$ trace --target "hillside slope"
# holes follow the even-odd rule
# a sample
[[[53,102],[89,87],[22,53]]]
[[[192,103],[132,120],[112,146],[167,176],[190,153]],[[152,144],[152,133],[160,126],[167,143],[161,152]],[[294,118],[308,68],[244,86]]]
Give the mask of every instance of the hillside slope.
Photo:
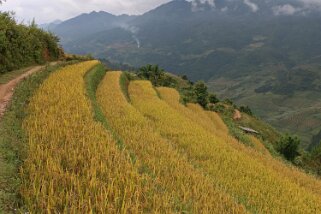
[[[22,126],[15,125],[24,137],[14,139],[11,146],[20,148],[22,165],[20,171],[12,169],[12,173],[17,179],[10,194],[21,195],[21,201],[11,204],[7,200],[4,209],[2,193],[0,195],[0,206],[7,214],[16,210],[23,212],[40,212],[111,213],[200,213],[278,213],[282,212],[295,213],[321,213],[321,180],[308,174],[273,157],[257,137],[251,136],[252,144],[246,145],[231,136],[227,127],[217,113],[206,111],[197,104],[181,105],[179,93],[171,88],[162,87],[154,88],[149,81],[137,80],[128,80],[122,72],[105,72],[104,67],[97,61],[89,61],[63,67],[52,73],[32,95],[27,108],[20,109],[20,114],[24,114]],[[1,185],[8,183],[11,178],[0,171]],[[8,142],[0,142],[1,149]]]
[[[320,88],[321,72],[320,65],[321,45],[320,41],[321,29],[320,3],[316,1],[292,0],[252,0],[248,1],[234,0],[218,0],[215,4],[203,3],[208,1],[194,1],[176,0],[165,4],[140,16],[123,19],[114,15],[113,19],[102,17],[97,21],[97,13],[82,15],[75,18],[80,20],[85,16],[89,21],[84,23],[80,21],[74,23],[77,28],[81,27],[81,31],[95,27],[91,35],[86,32],[84,37],[75,36],[72,40],[62,32],[64,23],[57,27],[56,33],[61,36],[65,49],[72,52],[83,54],[91,53],[98,58],[107,58],[111,61],[124,63],[138,67],[147,63],[158,64],[166,70],[186,75],[193,80],[203,79],[207,82],[211,89],[222,97],[231,97],[239,105],[250,105],[255,113],[278,128],[298,135],[302,138],[304,147],[308,146],[312,137],[320,131],[321,118],[320,113],[320,101],[321,93]],[[113,25],[115,19],[122,24]],[[111,25],[105,29],[106,21]],[[304,120],[301,125],[296,122]],[[97,26],[96,23],[105,23]]]

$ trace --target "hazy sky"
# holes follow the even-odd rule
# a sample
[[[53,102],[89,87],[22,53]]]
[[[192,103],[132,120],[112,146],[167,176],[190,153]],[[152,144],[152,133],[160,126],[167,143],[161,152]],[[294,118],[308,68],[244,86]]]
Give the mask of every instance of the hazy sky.
[[[41,23],[40,24],[52,21],[58,19],[64,20],[75,16],[81,13],[90,12],[94,10],[99,11],[101,10],[109,12],[116,15],[123,14],[141,14],[162,4],[171,1],[169,0],[6,0],[0,7],[0,11],[15,11],[17,19],[27,22],[35,18],[37,23]]]
[[[37,23],[41,24],[53,21],[57,19],[64,20],[68,19],[83,13],[87,13],[95,10],[98,11],[106,11],[116,15],[125,14],[141,14],[154,8],[172,0],[6,0],[0,7],[0,11],[15,11],[17,19],[26,23],[35,18]],[[272,9],[276,15],[291,15],[302,10],[302,8],[296,8],[288,4],[280,5]],[[302,2],[305,8],[321,8],[321,0],[298,0]],[[252,9],[253,12],[257,12],[260,8],[250,0],[237,0],[241,1]],[[200,3],[208,2],[210,5],[215,6],[215,0],[188,0]]]

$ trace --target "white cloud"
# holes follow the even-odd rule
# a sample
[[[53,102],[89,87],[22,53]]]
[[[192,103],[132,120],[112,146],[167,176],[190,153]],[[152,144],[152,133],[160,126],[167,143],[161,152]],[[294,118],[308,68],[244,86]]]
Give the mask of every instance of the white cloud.
[[[302,2],[306,5],[315,6],[321,6],[321,0],[299,0]]]
[[[296,8],[293,6],[289,4],[285,4],[287,5],[280,5],[273,8],[273,11],[275,15],[292,15],[301,10],[300,8]]]
[[[319,10],[320,12],[321,8],[321,0],[299,0],[303,5],[303,9],[310,11],[311,10]]]
[[[246,4],[252,11],[253,12],[257,12],[259,9],[258,5],[257,5],[249,0],[243,0],[244,4]]]
[[[192,2],[192,10],[193,12],[202,11],[204,10],[204,7],[202,6],[208,5],[212,7],[215,7],[215,0],[194,0],[190,1]]]
[[[220,11],[224,12],[228,11],[228,7],[225,7],[220,9],[222,10]]]
[[[0,5],[0,11],[15,11],[18,20],[28,22],[34,18],[35,18],[38,23],[43,23],[50,22],[54,20],[59,19],[64,20],[78,15],[82,13],[87,13],[95,10],[98,11],[106,11],[116,15],[125,14],[141,14],[158,6],[165,3],[171,1],[169,0],[100,0],[31,0],[8,0],[2,5]]]

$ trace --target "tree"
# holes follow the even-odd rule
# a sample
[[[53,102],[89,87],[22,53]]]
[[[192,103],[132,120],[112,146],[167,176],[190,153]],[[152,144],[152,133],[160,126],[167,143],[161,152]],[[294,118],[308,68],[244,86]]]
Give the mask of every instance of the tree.
[[[239,109],[240,111],[252,116],[253,114],[253,113],[249,106],[241,106]]]
[[[195,83],[194,87],[194,91],[196,98],[197,103],[201,105],[204,108],[206,108],[208,103],[208,89],[206,85],[203,81],[199,81]]]
[[[6,12],[0,12],[0,73],[4,73],[13,70],[18,69],[22,67],[27,66],[34,64],[41,64],[47,61],[56,60],[63,54],[58,44],[58,38],[54,35],[43,30],[38,28],[35,22],[36,21],[32,21],[29,26],[22,24],[18,24],[14,18],[14,13]],[[5,1],[0,0],[1,2]]]
[[[321,141],[319,145],[319,146],[316,147],[312,150],[311,155],[311,160],[313,169],[320,175],[321,175]]]
[[[215,104],[219,102],[219,100],[215,94],[209,94],[208,99],[209,103]]]
[[[181,79],[188,81],[190,80],[188,78],[187,75],[183,75],[182,74]]]
[[[148,64],[148,65],[142,67],[138,70],[137,75],[141,78],[146,79],[151,81],[154,86],[159,86],[159,82],[164,75],[165,73],[163,69],[159,68],[159,66],[157,65],[152,65]]]
[[[283,155],[287,160],[292,161],[300,154],[298,151],[300,143],[300,139],[298,137],[294,136],[294,137],[287,134],[288,135],[283,136],[277,143],[277,151]]]

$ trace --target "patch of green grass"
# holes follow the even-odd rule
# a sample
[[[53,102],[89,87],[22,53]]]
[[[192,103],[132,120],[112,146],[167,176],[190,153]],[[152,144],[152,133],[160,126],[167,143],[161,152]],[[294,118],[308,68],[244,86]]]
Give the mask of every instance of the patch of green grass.
[[[108,130],[112,133],[114,139],[117,143],[118,148],[122,151],[125,147],[125,145],[121,138],[115,133],[109,124],[100,106],[97,101],[96,92],[98,87],[100,83],[103,79],[106,73],[106,71],[105,67],[101,64],[99,64],[91,70],[85,75],[85,79],[87,95],[91,101],[94,114],[94,119],[99,122]],[[134,162],[136,157],[132,157],[132,161]]]
[[[273,127],[266,123],[261,120],[260,120],[255,117],[242,113],[242,119],[235,122],[236,123],[240,126],[249,127],[259,132],[262,139],[266,142],[274,146],[275,146],[279,139],[280,139],[281,135],[280,133],[276,131]]]
[[[222,118],[224,122],[227,126],[229,130],[230,135],[232,136],[240,142],[248,146],[253,147],[255,147],[254,146],[251,140],[248,136],[248,135],[243,132],[237,125],[233,120],[233,119],[224,115]]]
[[[130,97],[128,91],[129,81],[128,74],[126,73],[122,73],[122,74],[120,78],[120,83],[121,89],[128,102],[130,102]]]
[[[27,155],[27,137],[22,128],[22,123],[26,116],[25,110],[28,104],[30,99],[45,79],[54,71],[61,67],[66,65],[67,63],[62,63],[58,65],[46,67],[42,72],[38,72],[32,75],[20,83],[15,90],[11,103],[0,122],[0,213],[16,213],[15,209],[18,209],[23,206],[23,203],[20,196],[19,191],[21,180],[20,182],[19,173],[20,167]],[[75,62],[69,62],[68,64],[71,64]]]
[[[24,68],[17,70],[8,72],[1,74],[0,75],[0,84],[5,84],[9,82],[19,76],[27,71],[33,67],[26,67],[28,68]]]

